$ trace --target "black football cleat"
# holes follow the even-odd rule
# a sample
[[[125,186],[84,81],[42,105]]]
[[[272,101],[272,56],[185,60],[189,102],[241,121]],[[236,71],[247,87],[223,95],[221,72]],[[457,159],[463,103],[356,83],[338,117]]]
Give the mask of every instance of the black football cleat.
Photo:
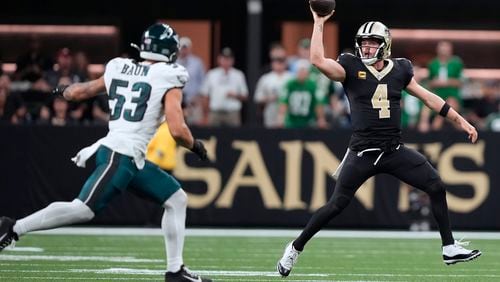
[[[203,278],[200,276],[192,272],[186,267],[183,264],[178,272],[166,272],[165,275],[165,282],[212,282],[212,280],[208,278]]]
[[[1,251],[7,247],[10,246],[14,239],[16,241],[18,240],[18,236],[13,230],[13,225],[14,227],[16,221],[8,217],[1,217],[0,220],[0,251]]]
[[[445,264],[449,265],[461,262],[465,262],[473,260],[478,257],[482,254],[479,250],[469,250],[462,247],[466,246],[470,243],[468,242],[455,241],[454,245],[443,246],[443,260]]]

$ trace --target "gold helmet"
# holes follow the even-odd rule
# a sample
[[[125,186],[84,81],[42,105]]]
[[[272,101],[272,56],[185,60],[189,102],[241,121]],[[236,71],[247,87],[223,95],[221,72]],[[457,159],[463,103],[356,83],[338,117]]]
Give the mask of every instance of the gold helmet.
[[[356,35],[355,40],[355,55],[361,58],[364,64],[371,65],[375,63],[376,61],[384,59],[389,58],[391,54],[391,47],[392,41],[389,29],[383,23],[376,21],[371,21],[363,24],[359,29]],[[361,48],[361,40],[368,38],[375,39],[380,41],[380,45],[377,50],[374,56],[370,58],[364,58]]]

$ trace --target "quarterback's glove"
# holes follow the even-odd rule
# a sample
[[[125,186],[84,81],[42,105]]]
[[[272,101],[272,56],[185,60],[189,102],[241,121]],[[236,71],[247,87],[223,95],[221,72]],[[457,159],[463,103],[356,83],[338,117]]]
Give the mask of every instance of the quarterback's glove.
[[[208,160],[207,154],[207,150],[205,148],[203,144],[200,140],[196,139],[195,138],[193,145],[193,146],[190,150],[197,155],[200,159],[200,160],[204,161]]]
[[[52,90],[52,94],[56,96],[63,96],[64,91],[70,86],[68,85],[59,85],[57,86]]]

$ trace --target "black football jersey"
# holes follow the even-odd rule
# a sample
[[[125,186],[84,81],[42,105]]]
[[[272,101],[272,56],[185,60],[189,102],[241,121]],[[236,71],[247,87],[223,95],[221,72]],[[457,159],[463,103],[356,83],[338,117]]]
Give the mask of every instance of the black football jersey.
[[[346,77],[343,83],[344,89],[348,97],[350,105],[353,133],[351,138],[349,147],[354,151],[360,151],[369,148],[380,148],[387,150],[394,147],[400,143],[401,135],[401,91],[406,88],[413,76],[413,68],[411,62],[406,59],[389,59],[385,60],[385,66],[381,71],[377,71],[374,67],[365,65],[359,58],[351,54],[343,54],[339,56],[338,61],[343,67],[346,73]]]

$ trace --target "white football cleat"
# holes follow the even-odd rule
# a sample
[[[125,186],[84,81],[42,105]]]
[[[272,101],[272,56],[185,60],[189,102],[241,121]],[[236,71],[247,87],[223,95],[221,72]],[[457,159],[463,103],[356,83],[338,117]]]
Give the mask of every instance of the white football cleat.
[[[470,242],[464,242],[455,240],[454,244],[452,245],[443,246],[443,260],[445,264],[449,265],[454,264],[460,262],[466,262],[474,259],[478,257],[482,254],[479,250],[469,250],[464,248],[463,246],[467,246]]]
[[[286,277],[289,275],[295,263],[297,262],[300,251],[295,250],[293,246],[293,241],[286,246],[286,247],[282,257],[278,262],[277,265],[277,270],[281,276]]]

